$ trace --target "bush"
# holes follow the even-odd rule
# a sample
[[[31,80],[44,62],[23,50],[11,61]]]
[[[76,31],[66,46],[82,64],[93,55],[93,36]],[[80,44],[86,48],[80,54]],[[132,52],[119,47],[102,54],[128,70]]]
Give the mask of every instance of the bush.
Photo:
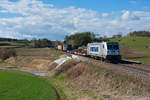
[[[2,60],[6,60],[8,58],[17,56],[16,55],[16,50],[11,48],[7,49],[9,48],[1,48],[0,51],[0,59]]]

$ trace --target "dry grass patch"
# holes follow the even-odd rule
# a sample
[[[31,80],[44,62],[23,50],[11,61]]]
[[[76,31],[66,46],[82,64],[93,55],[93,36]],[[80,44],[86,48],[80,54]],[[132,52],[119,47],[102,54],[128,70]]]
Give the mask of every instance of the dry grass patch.
[[[62,65],[58,68],[55,70],[55,76],[57,76],[61,74],[62,73],[66,72],[73,67],[79,63],[79,61],[71,59],[72,60],[69,60]]]
[[[78,91],[82,91],[88,94],[88,93],[92,93],[96,95],[95,96],[99,97],[103,97],[105,99],[109,99],[107,100],[118,98],[121,98],[115,100],[121,100],[122,95],[123,96],[132,96],[130,97],[137,96],[147,96],[150,94],[150,90],[149,86],[144,86],[141,82],[137,81],[139,82],[133,80],[128,77],[117,74],[105,69],[100,67],[101,66],[96,66],[92,64],[85,62],[81,62],[67,71],[67,74],[69,78],[68,83],[71,85],[76,87]]]
[[[67,72],[67,76],[71,79],[73,79],[80,76],[82,73],[85,73],[83,72],[87,70],[86,66],[82,63],[80,63],[78,64],[71,69]]]
[[[31,63],[23,65],[22,67],[35,70],[42,71],[48,71],[50,66],[52,62],[51,60],[37,59],[33,59],[35,60],[31,61]]]
[[[13,57],[11,57],[7,59],[4,61],[11,64],[15,64],[16,63],[16,59]]]
[[[72,90],[74,91],[70,91],[76,94],[73,94],[65,93],[72,97],[76,97],[78,98],[72,100],[76,100],[81,96],[87,96],[91,98],[91,97],[93,98],[89,100],[103,100],[100,98],[103,98],[105,100],[123,100],[124,97],[134,98],[135,96],[140,97],[144,97],[149,96],[150,92],[150,86],[146,86],[141,83],[143,82],[133,80],[129,77],[118,74],[108,70],[102,67],[94,65],[94,64],[86,62],[81,62],[74,60],[69,60],[57,69],[56,69],[50,73],[54,72],[54,79],[63,75],[65,75],[65,80],[62,85],[61,80],[64,80],[64,78],[59,79],[60,85],[62,86],[66,85]],[[84,98],[79,98],[79,100],[84,100]],[[63,87],[63,91],[64,90],[67,88],[65,87]],[[135,99],[130,99],[133,100]]]

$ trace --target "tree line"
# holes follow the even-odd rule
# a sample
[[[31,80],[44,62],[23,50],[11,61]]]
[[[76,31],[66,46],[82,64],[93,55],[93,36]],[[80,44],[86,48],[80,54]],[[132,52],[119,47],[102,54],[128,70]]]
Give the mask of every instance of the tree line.
[[[92,32],[83,32],[79,33],[76,33],[69,36],[66,36],[63,42],[59,41],[55,40],[57,41],[52,41],[45,38],[41,39],[38,39],[34,38],[31,40],[21,40],[6,38],[0,38],[0,41],[11,41],[16,42],[14,41],[24,43],[26,47],[42,48],[45,47],[56,47],[57,45],[64,44],[72,45],[72,47],[76,49],[77,48],[81,46],[85,46],[89,43],[96,42],[109,41],[110,38],[118,38],[123,37],[121,33],[113,35],[112,37],[107,38],[106,36],[102,37],[96,37],[94,33]],[[135,36],[146,37],[150,37],[150,32],[148,31],[136,31],[132,32],[130,32],[130,33],[126,35],[128,36]],[[30,45],[31,44],[33,45]]]
[[[71,44],[73,48],[77,48],[81,46],[85,46],[89,43],[96,42],[109,41],[110,39],[111,38],[119,38],[123,37],[122,34],[123,33],[116,34],[111,37],[108,38],[106,36],[102,37],[97,37],[99,38],[95,37],[95,36],[93,32],[83,32],[81,33],[76,33],[72,35],[68,36],[65,37],[65,43],[67,44]],[[150,37],[150,32],[148,31],[133,31],[135,32],[131,32],[127,34],[127,36],[131,36],[142,37]]]
[[[52,41],[45,38],[41,39],[37,39],[39,40],[33,39],[31,42],[33,43],[33,47],[36,48],[50,47],[52,46]]]
[[[65,37],[65,43],[68,44],[72,45],[72,47],[76,49],[77,48],[81,46],[85,46],[89,43],[94,42],[109,41],[110,40],[106,37],[102,37],[98,38],[97,39],[93,32],[81,32],[83,33],[78,33],[68,36]]]
[[[130,36],[135,36],[146,37],[150,37],[150,32],[148,31],[133,31],[135,32],[131,32],[127,35]]]

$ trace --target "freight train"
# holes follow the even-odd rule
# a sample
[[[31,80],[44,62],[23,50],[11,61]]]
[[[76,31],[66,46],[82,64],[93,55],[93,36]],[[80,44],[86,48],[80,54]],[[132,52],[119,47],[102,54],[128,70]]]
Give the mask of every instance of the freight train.
[[[78,49],[72,50],[72,46],[71,45],[67,45],[63,44],[64,45],[58,45],[57,48],[58,50],[65,51],[69,52],[69,53],[78,55],[83,56],[87,56],[95,58],[101,58],[103,60],[121,60],[120,50],[120,46],[118,42],[100,42],[96,43],[88,43],[86,51],[85,49]]]

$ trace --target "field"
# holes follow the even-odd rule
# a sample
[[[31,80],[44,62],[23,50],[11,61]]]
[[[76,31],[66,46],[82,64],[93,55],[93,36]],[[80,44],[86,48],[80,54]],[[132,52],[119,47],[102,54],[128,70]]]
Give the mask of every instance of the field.
[[[56,100],[56,94],[54,89],[43,79],[41,79],[31,75],[29,75],[25,73],[20,72],[0,71],[0,100]]]
[[[124,59],[132,60],[137,61],[139,61],[146,64],[150,64],[150,38],[148,37],[125,37],[121,38],[117,38],[111,39],[111,41],[115,41],[120,43],[121,51],[121,53]]]
[[[0,100],[56,100],[56,97],[55,92],[51,86],[52,83],[48,81],[50,79],[45,77],[41,79],[21,72],[8,72],[0,71]],[[41,65],[43,66],[42,69],[47,68],[47,62],[51,62],[56,59],[64,53],[60,52],[59,52],[51,48],[15,48],[17,55],[16,57],[12,57],[4,61],[1,61],[0,64],[1,67],[12,67],[21,68],[25,66],[29,66],[27,67],[33,70],[35,70],[37,69],[32,67],[41,66]],[[64,94],[62,90],[56,87],[57,90],[61,98],[61,100],[66,100],[66,96]],[[22,85],[17,85],[20,84]],[[15,98],[10,98],[13,97]],[[32,64],[34,65],[31,65]]]
[[[0,41],[0,45],[1,49],[3,47],[24,47],[26,45],[23,43],[19,42],[15,42],[11,41],[13,42],[9,41],[11,42],[7,41]]]
[[[13,58],[11,58],[2,62],[0,62],[0,66],[7,66],[18,67],[22,67],[20,66],[25,65],[31,62],[33,61],[31,60],[38,59],[43,59],[52,61],[58,58],[59,58],[59,56],[63,54],[63,52],[59,52],[51,48],[15,48],[17,55],[17,57]]]

